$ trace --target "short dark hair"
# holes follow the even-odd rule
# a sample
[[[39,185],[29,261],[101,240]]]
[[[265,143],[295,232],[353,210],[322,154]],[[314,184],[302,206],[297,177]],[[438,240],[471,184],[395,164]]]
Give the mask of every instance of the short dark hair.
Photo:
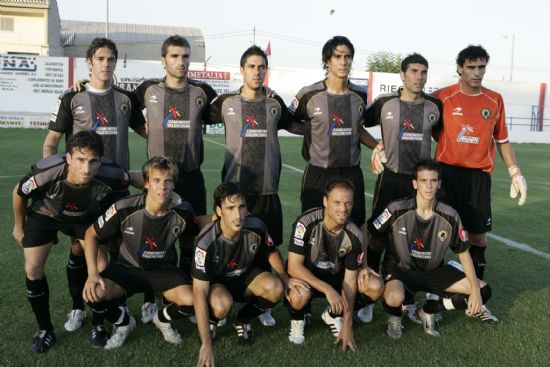
[[[219,185],[214,192],[213,196],[214,200],[214,213],[217,207],[221,208],[224,200],[233,196],[237,196],[245,200],[245,197],[240,188],[236,183],[226,182]]]
[[[426,66],[426,68],[429,68],[429,65],[427,59],[422,56],[421,54],[417,53],[413,53],[408,55],[402,60],[401,65],[401,70],[402,72],[406,72],[410,64],[420,64]]]
[[[456,59],[456,64],[461,67],[463,66],[466,60],[470,60],[485,59],[488,64],[490,57],[487,51],[480,45],[467,45],[469,46],[460,51]]]
[[[164,57],[166,56],[168,49],[169,46],[173,46],[180,47],[189,48],[189,49],[191,53],[191,48],[190,44],[187,39],[179,35],[172,35],[165,40],[161,48],[161,56]]]
[[[153,169],[164,171],[168,171],[173,178],[174,184],[177,180],[179,171],[177,166],[172,159],[164,156],[154,156],[145,162],[142,168],[142,173],[144,181],[148,181],[148,180]]]
[[[118,51],[116,45],[112,40],[105,38],[96,38],[94,39],[93,39],[87,50],[86,55],[86,59],[91,60],[92,60],[95,53],[98,49],[103,48],[108,48],[112,51],[114,55],[116,60],[118,60]]]
[[[340,45],[344,45],[348,47],[351,53],[351,57],[353,60],[355,51],[354,46],[348,38],[344,36],[335,36],[328,40],[325,44],[322,49],[322,57],[323,69],[327,70],[326,64],[329,60],[333,54],[335,49]]]
[[[418,162],[415,167],[414,178],[416,180],[418,176],[418,172],[423,171],[434,171],[438,173],[438,177],[440,177],[440,167],[439,163],[438,163],[432,159],[425,159]]]
[[[71,156],[76,150],[88,149],[100,157],[102,157],[104,153],[104,147],[103,142],[101,138],[96,132],[92,131],[81,131],[71,136],[68,140],[66,149]]]
[[[325,189],[324,196],[328,198],[329,194],[335,189],[337,188],[346,189],[352,192],[354,192],[354,187],[353,183],[349,180],[340,178],[336,178],[336,179],[331,180],[327,185]]]
[[[244,67],[249,56],[260,56],[264,58],[265,62],[266,68],[268,67],[268,60],[264,50],[262,50],[259,46],[253,45],[246,50],[241,57],[240,62],[240,67]]]

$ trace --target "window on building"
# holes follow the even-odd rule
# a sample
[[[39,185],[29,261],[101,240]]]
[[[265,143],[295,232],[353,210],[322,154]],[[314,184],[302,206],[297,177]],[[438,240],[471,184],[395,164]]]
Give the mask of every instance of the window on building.
[[[14,18],[13,18],[4,17],[0,18],[0,30],[3,31],[9,31],[13,32],[14,30]]]

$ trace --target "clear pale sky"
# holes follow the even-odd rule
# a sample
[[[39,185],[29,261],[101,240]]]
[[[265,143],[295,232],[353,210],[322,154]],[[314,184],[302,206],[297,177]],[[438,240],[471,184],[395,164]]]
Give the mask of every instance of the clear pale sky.
[[[458,52],[469,44],[480,44],[488,50],[491,57],[486,79],[509,80],[512,54],[512,33],[515,37],[513,81],[550,82],[550,32],[547,24],[550,20],[550,2],[541,0],[501,1],[467,0],[460,1],[430,0],[407,1],[401,0],[338,0],[294,1],[214,0],[207,1],[167,0],[140,1],[134,0],[109,0],[109,22],[197,27],[202,30],[206,44],[206,58],[210,57],[209,64],[236,65],[245,49],[253,43],[253,28],[256,27],[256,43],[264,49],[271,40],[271,67],[291,67],[320,68],[321,47],[333,35],[346,35],[356,47],[354,70],[365,70],[368,53],[379,51],[389,51],[406,54],[416,51],[424,55],[430,63],[430,74],[441,76],[456,75],[454,61]],[[104,22],[106,18],[107,0],[57,0],[61,19]]]

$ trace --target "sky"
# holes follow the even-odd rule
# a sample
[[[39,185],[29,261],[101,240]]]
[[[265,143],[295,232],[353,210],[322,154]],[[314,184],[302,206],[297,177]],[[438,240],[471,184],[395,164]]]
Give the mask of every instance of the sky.
[[[61,19],[105,22],[108,4],[110,22],[195,27],[201,29],[205,39],[207,63],[219,65],[237,65],[242,54],[253,42],[265,49],[271,43],[270,67],[321,68],[321,50],[324,43],[334,35],[346,35],[356,47],[353,69],[365,71],[368,55],[381,50],[405,55],[417,51],[428,58],[430,75],[456,76],[455,58],[458,52],[470,44],[481,44],[491,54],[486,79],[497,80],[509,80],[513,54],[513,81],[550,82],[550,48],[549,37],[550,2],[539,0],[501,1],[465,0],[452,2],[443,0],[318,0],[314,1],[280,0],[269,2],[249,0],[212,0],[208,1],[166,0],[143,1],[131,0],[57,0]]]

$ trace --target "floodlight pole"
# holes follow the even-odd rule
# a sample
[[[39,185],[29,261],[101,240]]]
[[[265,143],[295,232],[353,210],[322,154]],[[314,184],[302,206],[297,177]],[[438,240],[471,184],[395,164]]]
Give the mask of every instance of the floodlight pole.
[[[510,67],[509,80],[512,81],[513,79],[514,57],[515,59],[515,33],[510,34],[512,35],[506,35],[502,37],[507,38],[505,39],[510,38],[512,39],[511,56]]]
[[[106,0],[106,16],[105,33],[105,38],[108,38],[109,30],[109,0]]]

